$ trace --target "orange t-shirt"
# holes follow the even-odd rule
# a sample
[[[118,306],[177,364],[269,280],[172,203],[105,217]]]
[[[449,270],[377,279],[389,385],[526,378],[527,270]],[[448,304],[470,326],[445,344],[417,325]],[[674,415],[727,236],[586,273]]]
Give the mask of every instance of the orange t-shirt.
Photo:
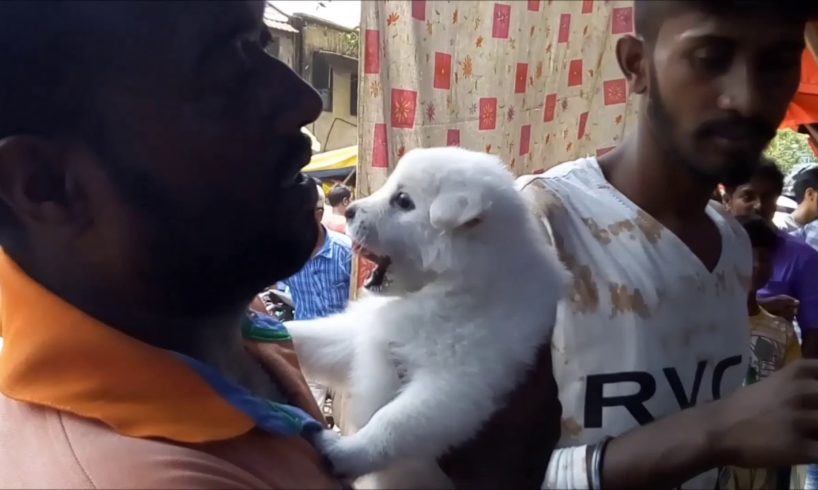
[[[255,421],[223,398],[187,364],[171,354],[136,340],[100,323],[49,292],[26,275],[11,259],[0,253],[0,334],[5,338],[0,357],[0,487],[9,488],[295,488],[339,488],[339,483],[329,475],[318,453],[302,437],[271,434],[256,428]],[[317,418],[321,416],[300,373],[291,344],[281,341],[253,345],[294,405]]]

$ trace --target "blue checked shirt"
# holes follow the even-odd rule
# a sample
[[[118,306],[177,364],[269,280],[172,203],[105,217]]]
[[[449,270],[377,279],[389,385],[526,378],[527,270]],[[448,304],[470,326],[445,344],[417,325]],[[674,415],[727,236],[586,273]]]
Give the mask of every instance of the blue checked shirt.
[[[295,320],[307,320],[324,317],[342,311],[346,306],[349,298],[352,256],[350,239],[346,236],[324,228],[326,233],[326,239],[322,248],[307,263],[299,272],[282,282],[289,290],[295,305]]]

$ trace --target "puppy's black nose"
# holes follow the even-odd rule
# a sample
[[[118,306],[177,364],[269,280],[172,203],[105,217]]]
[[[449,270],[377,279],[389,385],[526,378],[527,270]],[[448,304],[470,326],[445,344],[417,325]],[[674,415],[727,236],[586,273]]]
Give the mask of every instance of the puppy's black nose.
[[[353,220],[355,216],[356,212],[356,210],[354,206],[350,205],[345,211],[344,215],[347,220]]]

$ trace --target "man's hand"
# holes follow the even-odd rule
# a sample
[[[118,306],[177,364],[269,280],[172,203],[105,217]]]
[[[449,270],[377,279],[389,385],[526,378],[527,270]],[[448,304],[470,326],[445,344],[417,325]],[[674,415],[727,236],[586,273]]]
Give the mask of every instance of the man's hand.
[[[537,363],[527,377],[511,394],[505,407],[495,414],[473,440],[450,452],[439,461],[442,468],[453,481],[457,488],[540,488],[544,479],[550,455],[560,436],[561,408],[558,397],[558,391],[552,371],[550,342],[541,348]]]
[[[726,463],[745,467],[784,466],[818,462],[818,360],[802,360],[795,362],[760,382],[740,390],[720,403],[716,419],[721,427],[718,431],[721,435],[714,442]]]
[[[688,409],[631,431],[611,441],[605,454],[602,488],[673,488],[710,469],[728,465],[746,467],[786,466],[818,461],[818,360],[800,360],[774,374],[719,401]]]
[[[785,295],[780,295],[758,300],[758,303],[771,314],[782,317],[791,322],[793,321],[797,313],[800,302],[795,298]]]

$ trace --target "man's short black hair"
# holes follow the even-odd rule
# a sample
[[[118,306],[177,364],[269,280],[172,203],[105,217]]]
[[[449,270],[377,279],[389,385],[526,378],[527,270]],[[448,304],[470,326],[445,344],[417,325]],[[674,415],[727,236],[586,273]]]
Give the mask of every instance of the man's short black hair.
[[[81,77],[77,75],[88,69],[88,64],[79,62],[78,56],[82,56],[78,49],[71,17],[64,15],[65,5],[56,1],[33,1],[10,0],[0,2],[0,54],[4,75],[0,77],[0,139],[19,134],[37,135],[49,137],[60,136],[76,130],[78,120],[86,104],[90,83],[76,83]],[[10,207],[0,201],[0,244],[9,246],[20,226]]]
[[[779,195],[783,192],[785,176],[774,161],[765,157],[761,157],[760,161],[754,172],[749,179],[759,179],[768,181],[773,183]],[[722,182],[727,193],[732,194],[738,187],[749,183],[749,180],[737,181],[728,181]]]
[[[352,195],[352,192],[350,188],[342,184],[337,185],[333,186],[328,195],[328,201],[330,206],[335,207],[339,205],[346,199],[350,199]]]
[[[0,2],[0,58],[3,64],[4,76],[0,77],[0,138],[15,134],[58,135],[77,132],[77,125],[88,112],[88,98],[92,92],[95,76],[103,72],[101,53],[109,48],[96,47],[99,29],[90,29],[89,20],[79,12],[89,9],[88,2],[78,2],[9,0]]]
[[[779,245],[780,239],[778,233],[772,224],[767,220],[758,215],[754,215],[738,216],[737,219],[749,236],[752,248],[762,249],[773,253]]]
[[[707,14],[733,16],[761,16],[771,19],[794,23],[802,23],[818,18],[818,1],[811,0],[659,0],[634,0],[635,32],[651,43],[655,40],[660,28],[666,19],[684,12],[696,10]]]
[[[793,187],[794,200],[799,204],[804,200],[806,192],[809,188],[818,191],[818,167],[813,167],[801,172],[795,177]]]

